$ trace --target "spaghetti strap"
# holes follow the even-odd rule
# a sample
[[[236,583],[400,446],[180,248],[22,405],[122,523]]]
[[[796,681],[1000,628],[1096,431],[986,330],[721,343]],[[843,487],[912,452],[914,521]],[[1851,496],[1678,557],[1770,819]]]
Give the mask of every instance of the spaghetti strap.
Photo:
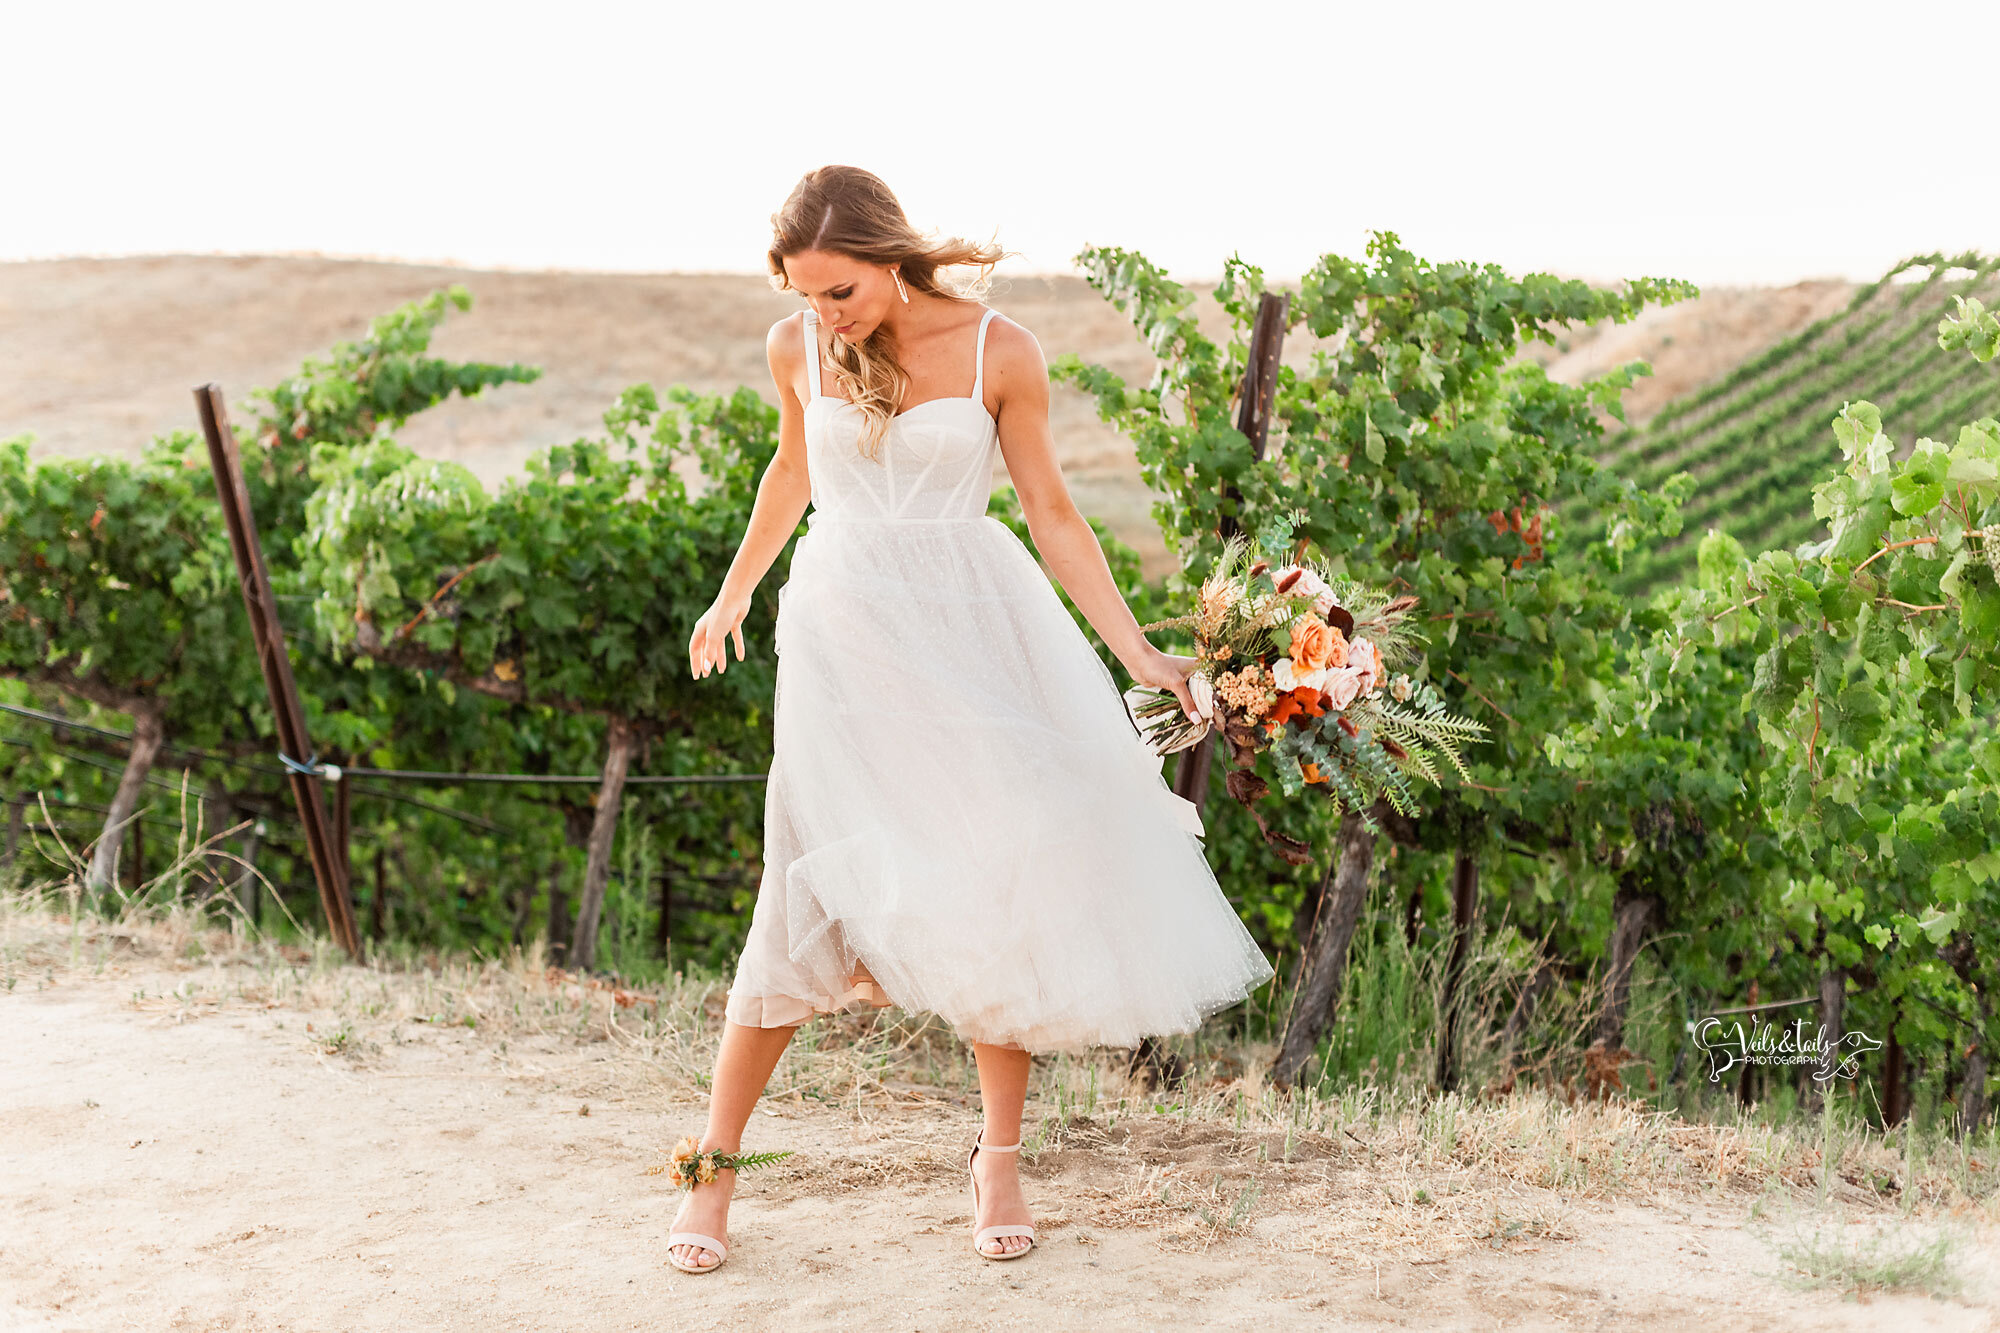
[[[809,392],[808,403],[822,396],[820,374],[820,349],[815,330],[816,316],[809,308],[804,314],[802,325],[808,374]]]
[[[986,337],[987,325],[997,312],[990,308],[985,311],[980,322],[977,335],[975,359],[975,382],[970,398],[983,406],[983,354]]]

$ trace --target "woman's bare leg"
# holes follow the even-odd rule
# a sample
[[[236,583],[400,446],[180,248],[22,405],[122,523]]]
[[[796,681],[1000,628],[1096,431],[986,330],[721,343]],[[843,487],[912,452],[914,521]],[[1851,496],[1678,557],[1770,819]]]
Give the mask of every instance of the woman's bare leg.
[[[983,1142],[1004,1145],[1021,1142],[1021,1118],[1032,1061],[1027,1051],[976,1043],[973,1048],[980,1079],[984,1115]],[[1034,1221],[1020,1186],[1017,1167],[1018,1153],[979,1153],[973,1157],[973,1170],[979,1186],[980,1213],[974,1219],[974,1231],[990,1225],[1030,1225]],[[1011,1236],[988,1239],[983,1246],[987,1253],[1002,1254],[1029,1246],[1027,1237]]]
[[[743,1130],[796,1026],[762,1028],[726,1021],[713,1072],[708,1122],[699,1147],[733,1153],[740,1152]],[[684,1200],[670,1228],[713,1236],[727,1245],[726,1220],[737,1172],[723,1169],[711,1183],[694,1185]],[[721,1258],[703,1245],[683,1244],[672,1247],[683,1263],[712,1268]]]

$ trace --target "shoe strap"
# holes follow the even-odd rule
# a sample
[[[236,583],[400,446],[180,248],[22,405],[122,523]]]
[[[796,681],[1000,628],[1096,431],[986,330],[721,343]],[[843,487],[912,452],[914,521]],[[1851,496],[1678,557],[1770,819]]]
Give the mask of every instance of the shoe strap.
[[[690,1244],[711,1250],[718,1255],[718,1264],[726,1255],[727,1251],[723,1243],[713,1237],[691,1232],[671,1232],[666,1243],[669,1249],[682,1244]]]
[[[975,1147],[980,1151],[999,1153],[1017,1152],[1022,1148],[1023,1143],[1019,1141],[1011,1145],[990,1145],[976,1140]]]
[[[975,1245],[980,1244],[989,1239],[1018,1236],[1034,1239],[1036,1234],[1034,1227],[1023,1225],[996,1225],[980,1229],[975,1235]]]

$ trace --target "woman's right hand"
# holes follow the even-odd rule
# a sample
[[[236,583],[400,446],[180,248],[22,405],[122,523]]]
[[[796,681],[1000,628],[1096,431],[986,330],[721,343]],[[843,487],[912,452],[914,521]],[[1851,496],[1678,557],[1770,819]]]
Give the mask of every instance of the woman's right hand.
[[[733,635],[738,662],[744,659],[745,649],[741,626],[748,613],[750,602],[748,596],[734,597],[724,595],[719,597],[697,622],[690,641],[690,664],[693,678],[700,679],[712,669],[726,671],[729,638]]]

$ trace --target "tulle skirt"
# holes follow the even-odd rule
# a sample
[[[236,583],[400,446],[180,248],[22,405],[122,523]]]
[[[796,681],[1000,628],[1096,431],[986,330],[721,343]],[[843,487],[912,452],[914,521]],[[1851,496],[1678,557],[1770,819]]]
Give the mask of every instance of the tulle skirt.
[[[1273,971],[1223,894],[1203,853],[1198,812],[1172,791],[1128,717],[1114,681],[1026,547],[998,519],[845,520],[815,512],[780,591],[773,757],[766,790],[764,866],[750,930],[727,1001],[727,1018],[748,1026],[787,1026],[836,1009],[881,1005],[935,1013],[968,1040],[1035,1051],[1135,1045],[1142,1037],[1189,1031],[1269,978]]]

